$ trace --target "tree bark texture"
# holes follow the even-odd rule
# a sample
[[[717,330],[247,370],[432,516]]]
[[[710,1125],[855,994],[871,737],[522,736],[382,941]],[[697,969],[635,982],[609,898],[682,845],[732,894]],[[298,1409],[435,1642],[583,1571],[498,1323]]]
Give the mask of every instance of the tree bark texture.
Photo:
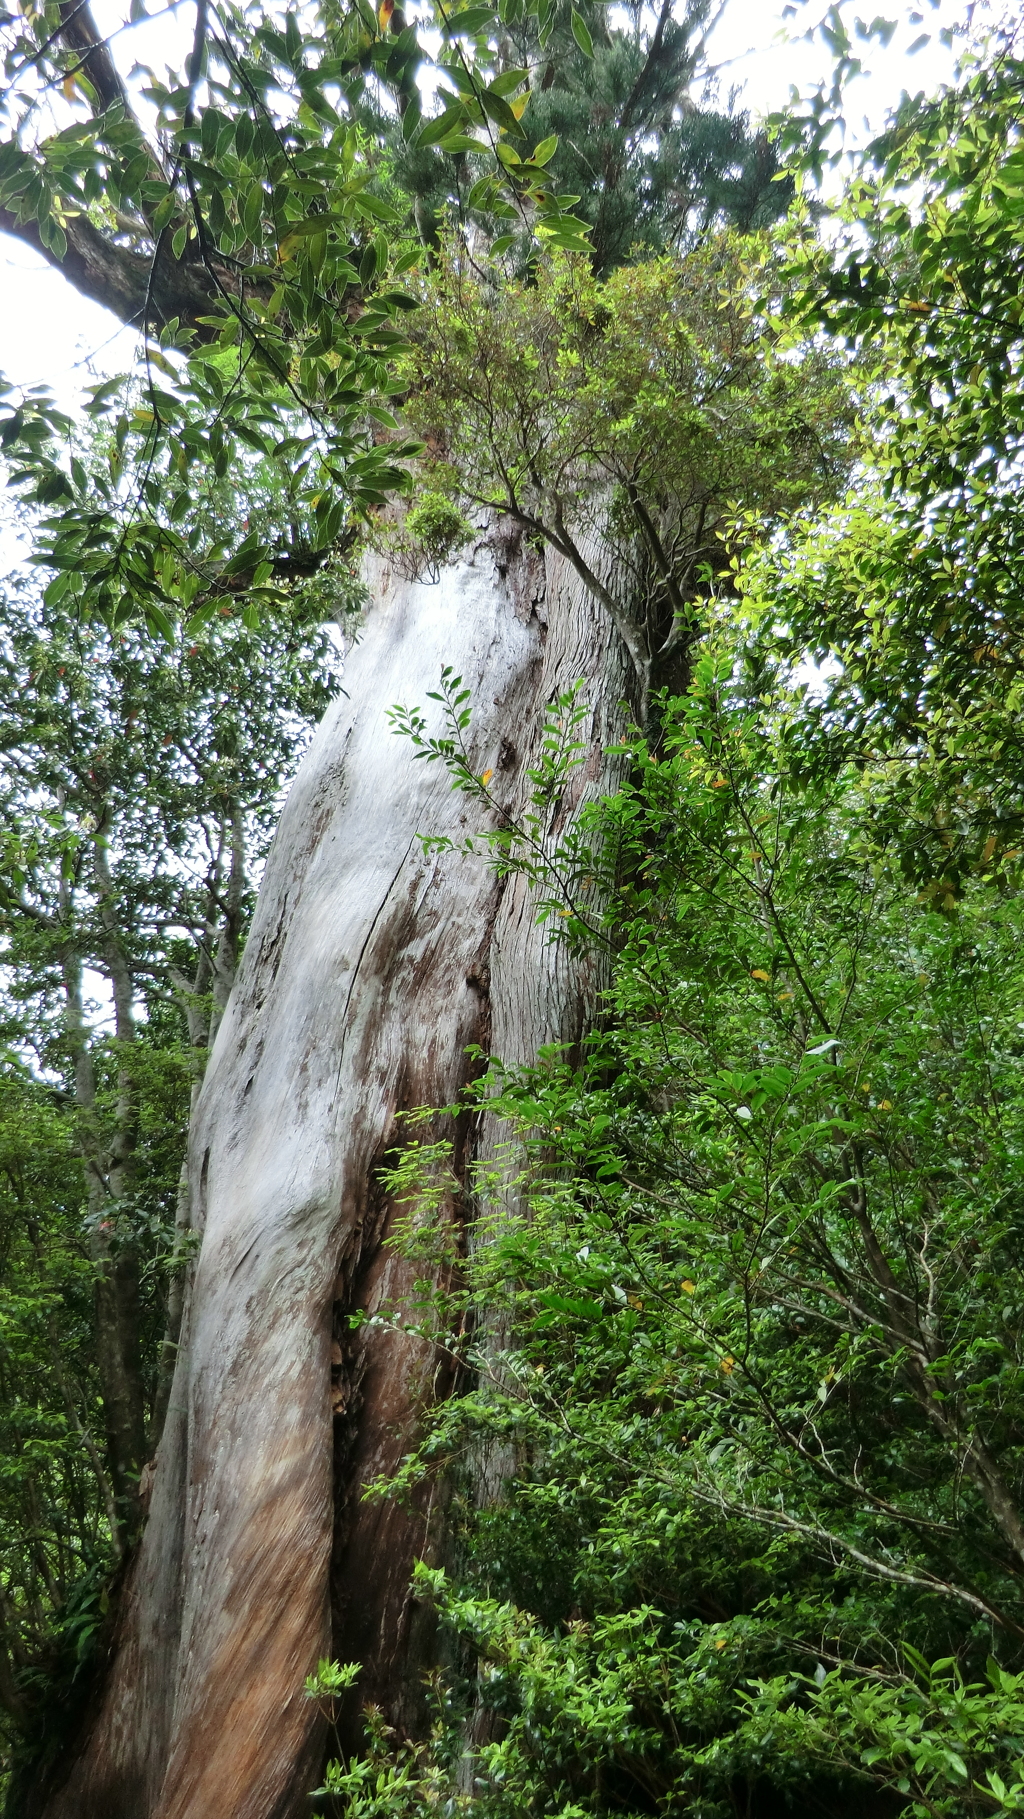
[[[451,1389],[444,1362],[422,1342],[384,1325],[349,1331],[348,1313],[400,1304],[418,1270],[383,1245],[395,1213],[377,1178],[383,1155],[404,1137],[396,1114],[418,1105],[449,1105],[480,1064],[464,1052],[473,1043],[512,1062],[532,1061],[541,1042],[578,1042],[600,984],[594,968],[549,939],[522,879],[498,880],[484,857],[424,852],[418,834],[463,837],[480,829],[482,811],[390,729],[386,711],[395,701],[425,709],[447,663],[473,691],[472,761],[507,814],[526,801],[546,704],[580,678],[590,705],[589,753],[558,805],[554,839],[582,803],[615,782],[605,748],[621,734],[628,664],[605,610],[560,556],[537,554],[497,529],[434,586],[398,580],[379,562],[371,577],[375,603],[346,666],[345,685],[300,769],[272,849],[251,934],[200,1095],[191,1142],[192,1221],[202,1234],[143,1542],[130,1573],[104,1687],[84,1734],[32,1811],[53,1819],[295,1819],[306,1814],[326,1739],[301,1683],[323,1654],[364,1663],[363,1691],[402,1728],[415,1725],[419,1676],[430,1657],[429,1621],[409,1601],[411,1565],[437,1542],[444,1512],[360,1500],[360,1486],[408,1452],[423,1400]],[[494,1147],[486,1118],[466,1116],[450,1129],[461,1168]]]

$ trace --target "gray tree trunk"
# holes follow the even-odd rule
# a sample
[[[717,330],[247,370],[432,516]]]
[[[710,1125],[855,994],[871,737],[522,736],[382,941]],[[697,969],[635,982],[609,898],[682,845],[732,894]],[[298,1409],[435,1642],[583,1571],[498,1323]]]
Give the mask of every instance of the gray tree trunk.
[[[388,728],[387,708],[396,701],[423,708],[448,663],[474,692],[470,750],[502,808],[515,815],[527,796],[546,703],[582,677],[590,752],[557,811],[561,825],[613,781],[604,749],[621,734],[628,665],[604,609],[565,562],[494,534],[434,586],[400,581],[377,565],[372,609],[345,671],[345,693],[328,714],[294,784],[272,849],[249,941],[200,1095],[191,1142],[192,1220],[202,1234],[144,1539],[129,1576],[105,1687],[60,1788],[38,1802],[47,1819],[288,1819],[306,1813],[325,1741],[302,1680],[323,1654],[365,1663],[363,1692],[401,1726],[415,1722],[417,1676],[430,1652],[429,1627],[409,1601],[411,1563],[436,1541],[444,1512],[360,1502],[359,1487],[408,1451],[423,1398],[448,1391],[443,1365],[420,1341],[377,1326],[349,1334],[348,1313],[402,1302],[414,1272],[383,1245],[394,1213],[376,1178],[383,1155],[401,1138],[395,1115],[418,1104],[450,1104],[478,1066],[464,1052],[473,1043],[512,1062],[531,1060],[541,1042],[579,1040],[593,1005],[597,976],[547,937],[521,879],[497,880],[485,859],[423,852],[418,834],[472,834],[483,813]],[[480,1119],[451,1128],[462,1168],[494,1140]]]

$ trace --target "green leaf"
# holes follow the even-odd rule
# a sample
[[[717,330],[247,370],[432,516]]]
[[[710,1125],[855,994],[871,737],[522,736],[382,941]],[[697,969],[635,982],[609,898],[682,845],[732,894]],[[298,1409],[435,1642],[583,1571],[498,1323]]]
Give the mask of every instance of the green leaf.
[[[571,28],[574,39],[582,52],[588,59],[592,59],[594,54],[592,38],[588,28],[580,13],[573,7],[571,11]]]
[[[424,122],[417,141],[419,145],[426,147],[436,144],[456,129],[460,129],[467,120],[466,110],[462,102],[454,102],[435,118]]]
[[[567,1296],[551,1292],[541,1292],[537,1298],[541,1306],[556,1312],[565,1313],[589,1319],[596,1319],[603,1316],[605,1310],[601,1304],[593,1300]]]
[[[494,93],[493,89],[484,89],[480,92],[479,100],[487,116],[503,130],[518,138],[525,137],[524,129],[520,121],[507,102]]]
[[[507,98],[511,95],[527,81],[530,73],[527,68],[511,69],[503,72],[490,83],[491,92],[502,97]]]
[[[146,623],[150,630],[169,644],[174,643],[176,634],[173,621],[161,606],[149,597],[144,604],[144,615]]]
[[[494,23],[495,17],[493,9],[487,5],[471,5],[455,13],[444,11],[442,15],[441,28],[445,38],[474,35]]]

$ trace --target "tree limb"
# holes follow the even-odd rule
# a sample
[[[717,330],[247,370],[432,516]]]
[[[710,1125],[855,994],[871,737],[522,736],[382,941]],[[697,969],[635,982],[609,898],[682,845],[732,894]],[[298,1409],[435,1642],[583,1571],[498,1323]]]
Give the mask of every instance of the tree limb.
[[[83,295],[106,307],[126,325],[142,329],[148,297],[152,323],[157,326],[177,318],[183,325],[194,330],[200,341],[212,339],[214,331],[198,319],[209,314],[219,295],[203,263],[191,258],[176,260],[164,252],[150,281],[153,262],[152,253],[140,253],[106,238],[85,216],[66,216],[62,222],[68,245],[63,260],[43,243],[35,219],[20,221],[12,211],[0,206],[0,232],[11,234],[40,254]]]
[[[91,84],[104,111],[119,102],[128,114],[132,113],[129,97],[111,56],[106,42],[97,29],[87,0],[62,0],[59,9],[61,20],[59,36],[65,45],[80,57],[79,65]]]

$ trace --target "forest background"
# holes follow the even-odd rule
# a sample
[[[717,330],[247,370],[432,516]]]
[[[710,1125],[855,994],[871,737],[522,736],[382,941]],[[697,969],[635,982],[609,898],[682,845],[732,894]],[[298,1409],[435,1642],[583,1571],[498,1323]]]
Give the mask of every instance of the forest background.
[[[425,1269],[422,1303],[392,1313],[455,1358],[464,1392],[432,1413],[393,1496],[426,1472],[454,1487],[452,1561],[419,1575],[451,1638],[425,1735],[403,1740],[371,1721],[365,1752],[328,1767],[323,1798],[352,1814],[746,1811],[1012,1812],[1023,1809],[1020,1202],[1019,322],[1022,73],[1010,35],[994,32],[943,99],[913,106],[865,156],[825,234],[780,177],[787,157],[810,178],[829,147],[837,91],[770,144],[734,111],[682,107],[701,18],[636,20],[634,42],[595,8],[531,20],[554,77],[500,67],[483,17],[451,33],[454,98],[422,126],[391,22],[328,23],[336,66],[317,88],[297,25],[263,23],[259,53],[295,78],[299,180],[288,197],[237,178],[254,144],[238,64],[199,120],[198,75],[157,101],[204,150],[192,235],[206,261],[276,240],[250,322],[231,311],[181,359],[180,319],[165,314],[134,392],[95,386],[88,427],[72,427],[46,397],[11,394],[2,434],[46,586],[21,573],[5,587],[3,1237],[3,1539],[0,1676],[12,1801],[95,1666],[165,1409],[192,1240],[182,1218],[184,1129],[252,915],[252,881],[308,731],[338,684],[338,646],[362,611],[358,538],[428,577],[469,541],[481,510],[501,511],[581,560],[595,522],[646,601],[640,621],[619,612],[639,685],[620,789],[553,846],[540,833],[579,761],[575,694],[554,701],[530,816],[489,836],[495,864],[526,877],[556,937],[607,969],[602,1015],[582,1054],[546,1053],[532,1071],[483,1077],[513,1132],[504,1169],[476,1182],[475,1242],[442,1295],[451,1145],[416,1127],[391,1173],[410,1210],[400,1244]],[[80,251],[66,200],[114,215],[124,245],[177,227],[108,96],[99,183],[95,137],[74,127],[2,164],[3,204],[57,260]],[[448,736],[427,740],[413,703],[396,723],[486,816],[489,782],[464,756],[473,703],[440,678]],[[609,159],[627,141],[616,182],[587,189],[571,107],[610,83]],[[326,121],[323,87],[345,77],[363,138]],[[489,1502],[463,1490],[482,1447],[503,1461]],[[332,1715],[349,1670],[325,1664],[308,1691]],[[105,979],[112,1026],[89,1025],[83,998]],[[420,490],[412,511],[381,510],[412,473]],[[829,24],[841,68],[854,54],[838,15]],[[281,365],[281,313],[304,344]],[[522,88],[538,128],[520,139]],[[526,1210],[509,1215],[510,1169]]]

